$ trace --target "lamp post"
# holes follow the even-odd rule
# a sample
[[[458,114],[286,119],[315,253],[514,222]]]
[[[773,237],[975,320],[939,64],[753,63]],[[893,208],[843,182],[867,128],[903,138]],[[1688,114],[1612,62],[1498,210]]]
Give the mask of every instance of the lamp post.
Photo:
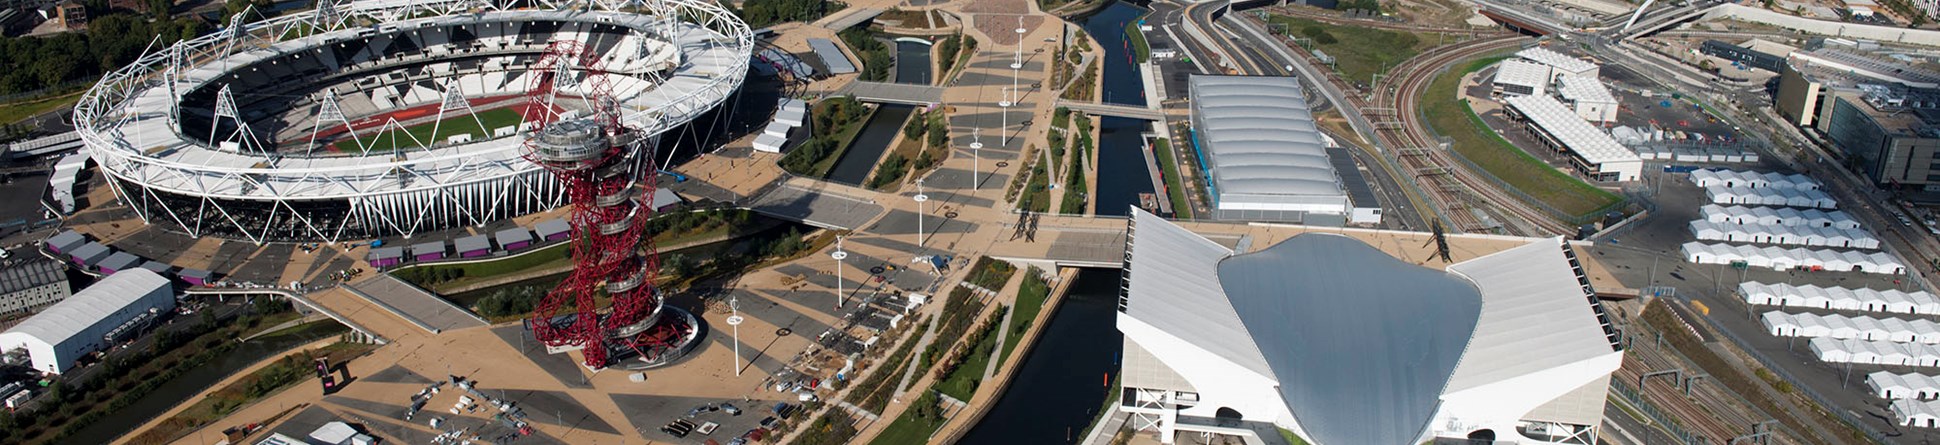
[[[843,249],[842,245],[843,237],[837,236],[836,250],[831,253],[831,257],[837,261],[838,289],[836,303],[836,309],[842,308],[845,302],[846,296],[843,277],[844,260],[848,257],[848,253]]]
[[[917,194],[913,196],[913,200],[918,204],[918,213],[919,223],[917,228],[918,234],[918,246],[922,246],[925,240],[924,231],[924,202],[928,201],[928,197],[923,191],[924,180],[918,179],[916,183],[919,189]]]
[[[726,323],[732,327],[734,339],[734,352],[735,356],[734,365],[734,372],[738,378],[742,372],[740,345],[738,334],[738,326],[744,322],[743,316],[738,315],[738,295],[730,298],[730,305],[732,314],[726,318]]]
[[[973,169],[971,173],[971,190],[978,190],[980,182],[980,149],[984,146],[980,141],[980,129],[973,129],[973,142],[969,145],[973,152]]]

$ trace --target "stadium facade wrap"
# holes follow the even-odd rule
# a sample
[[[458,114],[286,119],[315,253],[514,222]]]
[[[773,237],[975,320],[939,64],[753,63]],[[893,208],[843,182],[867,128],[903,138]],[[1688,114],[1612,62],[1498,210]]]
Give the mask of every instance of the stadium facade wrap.
[[[212,235],[257,241],[334,241],[399,236],[486,223],[567,204],[558,181],[520,155],[529,124],[520,122],[532,69],[551,42],[573,39],[599,52],[599,69],[574,66],[547,68],[563,78],[559,94],[580,94],[579,85],[610,84],[623,123],[653,141],[724,105],[741,88],[755,41],[746,24],[715,4],[694,0],[612,1],[519,3],[495,0],[321,2],[316,9],[244,24],[239,14],[226,29],[153,52],[107,75],[76,104],[74,119],[90,157],[101,167],[115,193],[145,221],[198,236]]]

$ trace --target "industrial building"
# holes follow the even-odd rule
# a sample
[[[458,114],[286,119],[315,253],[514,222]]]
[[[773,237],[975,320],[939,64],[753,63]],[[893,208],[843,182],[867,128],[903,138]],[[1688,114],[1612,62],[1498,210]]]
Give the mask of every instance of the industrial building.
[[[1230,248],[1149,213],[1135,210],[1127,240],[1125,283],[1116,322],[1125,340],[1117,411],[1129,414],[1128,427],[1153,432],[1166,444],[1182,433],[1289,430],[1315,444],[1414,445],[1432,437],[1523,443],[1595,443],[1611,373],[1621,365],[1622,347],[1572,248],[1560,238],[1530,239],[1487,255],[1435,268],[1390,256],[1359,238],[1376,234],[1302,233],[1270,246],[1252,245],[1249,237]]]
[[[71,289],[61,264],[51,260],[28,260],[0,268],[0,316],[9,316],[22,313],[63,300],[71,295]]]
[[[1547,86],[1550,82],[1550,68],[1540,64],[1514,59],[1502,61],[1492,82],[1492,92],[1499,97],[1509,97],[1535,95],[1543,95]]]
[[[1776,72],[1783,70],[1786,63],[1785,58],[1791,52],[1787,50],[1777,54],[1767,51],[1774,46],[1756,44],[1763,41],[1754,39],[1745,46],[1738,45],[1718,40],[1707,40],[1701,43],[1700,49],[1702,53],[1729,60],[1740,62],[1750,67]],[[1790,48],[1778,44],[1775,48]]]
[[[1513,119],[1527,122],[1527,130],[1537,139],[1550,148],[1569,155],[1573,167],[1584,176],[1597,181],[1636,181],[1642,173],[1642,159],[1635,153],[1558,101],[1544,94],[1505,98],[1509,116]]]
[[[1940,189],[1940,168],[1935,168],[1936,155],[1940,155],[1940,89],[1910,89],[1895,85],[1861,84],[1854,90],[1839,90],[1830,95],[1830,111],[1819,123],[1818,127],[1835,148],[1845,156],[1847,164],[1856,167],[1877,184],[1897,188]]]
[[[0,334],[0,351],[25,350],[31,358],[32,368],[38,371],[53,374],[63,373],[72,367],[80,357],[122,341],[161,313],[174,309],[175,300],[170,281],[152,271],[141,268],[131,268],[108,276],[66,299],[51,306]]]
[[[1558,77],[1555,90],[1559,98],[1586,121],[1600,124],[1614,122],[1617,116],[1618,102],[1614,95],[1596,78],[1568,75]]]
[[[1216,215],[1219,219],[1285,221],[1338,226],[1353,214],[1355,208],[1380,208],[1377,202],[1352,202],[1327,152],[1328,142],[1317,130],[1297,80],[1291,77],[1212,76],[1196,75],[1189,79],[1192,102],[1192,139],[1206,173]]]
[[[1515,53],[1518,58],[1543,65],[1550,68],[1552,77],[1573,76],[1596,78],[1599,74],[1599,67],[1593,63],[1538,46],[1525,49]]]

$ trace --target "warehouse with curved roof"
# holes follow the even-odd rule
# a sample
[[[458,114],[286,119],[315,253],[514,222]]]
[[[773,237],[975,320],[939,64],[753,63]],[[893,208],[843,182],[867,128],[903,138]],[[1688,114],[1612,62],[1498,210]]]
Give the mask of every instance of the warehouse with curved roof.
[[[0,351],[26,350],[36,371],[54,374],[63,373],[72,367],[78,358],[109,346],[145,319],[152,319],[157,313],[173,309],[175,301],[170,280],[146,268],[129,268],[115,273],[29,318],[0,335]]]
[[[1304,221],[1306,214],[1346,215],[1353,206],[1327,153],[1327,143],[1316,127],[1297,79],[1287,77],[1225,76],[1192,75],[1191,80],[1193,138],[1217,209],[1223,219],[1251,219]]]

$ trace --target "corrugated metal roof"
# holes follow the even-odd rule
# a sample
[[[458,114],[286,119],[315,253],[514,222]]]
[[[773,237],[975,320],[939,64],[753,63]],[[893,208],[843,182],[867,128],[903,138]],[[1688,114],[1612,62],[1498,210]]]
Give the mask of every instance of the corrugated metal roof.
[[[1590,302],[1593,298],[1579,281],[1563,251],[1569,247],[1559,238],[1551,238],[1448,266],[1449,271],[1464,277],[1477,286],[1484,297],[1481,312],[1461,366],[1451,378],[1446,392],[1453,392],[1610,354],[1614,351]]]
[[[541,237],[548,237],[556,234],[569,232],[571,229],[570,225],[563,219],[553,219],[544,221],[535,224],[535,232]]]
[[[1559,86],[1557,91],[1564,99],[1577,102],[1584,102],[1613,104],[1617,101],[1610,91],[1597,79],[1585,76],[1566,75],[1559,78]]]
[[[1573,73],[1577,73],[1597,69],[1596,65],[1587,61],[1566,55],[1541,47],[1531,47],[1518,52],[1516,56]]]
[[[5,332],[26,334],[50,345],[57,345],[102,321],[115,312],[134,304],[155,290],[170,287],[170,281],[151,271],[139,267],[116,272],[33,316]]]
[[[1297,80],[1289,77],[1213,76],[1194,75],[1189,79],[1194,108],[1200,126],[1195,132],[1206,155],[1215,189],[1219,194],[1320,196],[1345,201],[1345,194],[1340,187]]]
[[[1220,260],[1232,254],[1231,250],[1142,210],[1134,210],[1136,229],[1132,239],[1134,257],[1127,264],[1130,283],[1126,314],[1262,376],[1274,375],[1239,318],[1219,281],[1216,266]]]
[[[0,294],[6,294],[39,287],[66,279],[62,264],[49,260],[36,260],[0,269]]]
[[[857,68],[840,48],[832,40],[820,38],[808,38],[807,42],[831,74],[844,74],[857,72]]]
[[[461,253],[484,250],[490,250],[492,247],[489,236],[483,234],[454,239],[455,251]]]
[[[496,240],[502,245],[510,243],[523,242],[530,242],[534,239],[532,233],[526,229],[521,227],[514,227],[499,231],[495,235]]]

